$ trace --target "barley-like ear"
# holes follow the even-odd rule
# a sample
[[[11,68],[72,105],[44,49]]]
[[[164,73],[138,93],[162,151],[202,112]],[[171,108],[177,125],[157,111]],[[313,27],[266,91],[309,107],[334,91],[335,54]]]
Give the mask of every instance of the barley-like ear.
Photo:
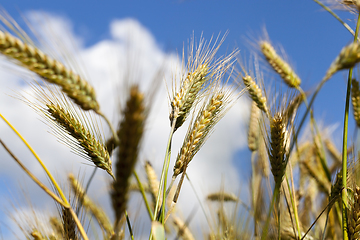
[[[253,101],[252,100],[250,118],[249,122],[248,137],[248,146],[251,152],[252,151],[256,151],[258,148],[259,141],[260,127],[259,122],[261,114],[260,110],[257,106],[257,104]]]
[[[207,199],[211,201],[215,201],[224,202],[222,201],[229,202],[237,202],[239,200],[237,196],[233,193],[219,192],[215,192],[217,193],[212,193],[208,195],[207,194]]]
[[[76,224],[68,208],[61,207],[61,215],[64,233],[64,239],[67,240],[77,240],[77,229]]]
[[[249,94],[252,100],[256,103],[258,108],[262,110],[266,115],[269,115],[269,112],[267,106],[267,100],[265,96],[264,97],[261,90],[259,87],[250,75],[245,75],[247,76],[242,77],[242,79],[244,83],[247,88]]]
[[[289,145],[287,134],[286,124],[286,120],[281,112],[277,112],[270,120],[270,132],[268,150],[269,158],[271,166],[271,171],[273,175],[274,179],[276,185],[280,186],[284,176],[287,162],[286,161],[286,155],[288,154],[287,149],[287,145]]]
[[[137,84],[131,87],[127,101],[123,113],[123,118],[120,122],[119,126],[118,135],[120,141],[119,146],[115,172],[116,179],[113,183],[113,188],[111,193],[111,197],[114,213],[115,211],[115,229],[117,233],[118,224],[126,208],[130,176],[132,175],[138,155],[140,143],[142,138],[146,118],[144,102],[144,95],[139,90]]]
[[[25,97],[25,102],[49,122],[55,134],[61,142],[68,146],[77,154],[85,159],[94,163],[96,167],[100,168],[108,172],[108,174],[114,178],[112,171],[112,163],[108,152],[105,148],[98,126],[98,121],[91,112],[85,112],[77,106],[72,103],[57,87],[49,85],[45,83],[46,85],[44,89],[39,83],[32,86],[35,93],[35,100],[30,100]]]
[[[59,218],[57,217],[51,217],[49,220],[51,227],[56,236],[63,236],[64,234],[63,227],[61,222]]]
[[[53,59],[35,47],[23,42],[19,39],[6,32],[0,31],[0,52],[7,57],[18,61],[20,65],[37,74],[43,79],[51,83],[53,83],[61,87],[63,92],[84,110],[93,110],[97,112],[99,111],[99,105],[96,99],[95,91],[91,85],[71,70],[67,68],[61,63]]]
[[[104,211],[91,200],[82,187],[73,174],[69,174],[68,178],[70,183],[71,188],[76,196],[78,196],[79,201],[84,208],[92,214],[99,224],[101,228],[103,228],[106,232],[108,236],[114,235],[114,231],[110,221],[108,217]]]
[[[360,93],[359,82],[355,79],[352,80],[351,91],[351,97],[353,109],[353,112],[354,118],[358,127],[360,127]]]
[[[349,239],[359,239],[360,237],[360,189],[357,185],[354,190],[353,200],[350,204],[350,208],[348,210],[348,229]]]
[[[263,54],[270,65],[274,70],[274,71],[278,73],[287,85],[292,88],[297,88],[300,86],[301,82],[300,78],[297,75],[287,62],[278,55],[273,47],[270,42],[266,41],[261,41],[260,43],[260,47]]]
[[[223,103],[224,93],[217,93],[212,96],[207,106],[202,109],[199,113],[194,122],[192,126],[189,130],[185,139],[182,147],[178,155],[175,163],[173,176],[175,177],[184,171],[184,167],[189,163],[201,147],[205,141],[208,134],[219,119],[220,115],[219,114],[223,108]]]
[[[86,126],[81,123],[76,117],[74,113],[71,112],[59,105],[55,105],[51,103],[46,105],[47,117],[54,121],[58,125],[59,129],[63,130],[75,139],[75,141],[70,139],[71,143],[83,150],[85,153],[81,154],[81,150],[75,149],[85,158],[91,161],[98,167],[106,171],[113,177],[111,160],[110,159],[109,154],[102,143],[88,130]]]
[[[334,74],[338,71],[344,69],[348,69],[354,67],[356,63],[360,62],[360,43],[357,41],[346,46],[342,49],[340,53],[330,66],[324,78],[324,79],[328,79]]]
[[[330,205],[328,207],[330,210],[333,205],[335,202],[337,198],[338,200],[341,196],[342,186],[342,173],[340,170],[336,175],[335,181],[334,184],[331,185],[331,190],[329,198],[329,201]]]
[[[224,71],[224,66],[230,67],[233,58],[237,51],[233,52],[223,59],[218,60],[214,60],[216,53],[224,40],[223,37],[216,46],[216,41],[212,48],[211,45],[211,39],[208,44],[201,38],[199,45],[195,46],[193,40],[190,46],[188,59],[187,62],[187,73],[182,77],[179,90],[173,90],[173,98],[171,102],[170,124],[172,124],[175,119],[175,130],[183,124],[188,116],[190,111],[196,102],[200,100],[199,93],[204,89],[210,89],[212,85],[213,76],[217,74],[218,71]]]

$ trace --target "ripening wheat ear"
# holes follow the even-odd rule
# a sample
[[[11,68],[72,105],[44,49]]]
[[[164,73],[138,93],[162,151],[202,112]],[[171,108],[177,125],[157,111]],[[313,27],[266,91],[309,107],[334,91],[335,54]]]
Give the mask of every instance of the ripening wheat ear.
[[[346,46],[342,49],[340,53],[330,66],[324,78],[326,80],[327,80],[334,74],[338,71],[344,69],[348,69],[354,67],[356,63],[360,62],[360,43],[357,41]]]
[[[209,43],[207,43],[201,38],[199,45],[196,47],[193,40],[190,46],[187,62],[187,73],[181,77],[180,89],[176,90],[173,90],[173,96],[171,102],[170,124],[172,125],[175,120],[175,127],[174,131],[184,123],[189,113],[193,106],[199,99],[199,92],[206,88],[210,88],[212,84],[213,75],[225,66],[230,66],[233,58],[237,51],[233,52],[223,59],[215,60],[215,55],[225,38],[222,38],[217,46],[216,43],[211,47],[211,39]],[[184,63],[184,56],[183,61]]]
[[[353,196],[353,200],[348,204],[350,205],[348,211],[348,229],[349,239],[359,239],[360,237],[360,189],[357,185],[353,190],[354,192]]]
[[[355,79],[352,80],[351,91],[351,98],[353,109],[353,115],[355,120],[358,127],[360,127],[360,93],[359,82]]]
[[[260,129],[259,122],[261,115],[260,109],[257,106],[256,102],[252,101],[251,108],[249,123],[248,134],[248,146],[251,152],[258,150],[256,149],[258,149]]]
[[[120,122],[119,126],[118,135],[120,141],[118,149],[118,158],[116,161],[116,168],[115,173],[116,179],[113,183],[113,188],[111,193],[111,197],[113,208],[115,215],[115,228],[117,233],[118,224],[126,208],[128,191],[130,182],[129,181],[131,175],[132,175],[138,155],[140,143],[143,135],[146,116],[144,99],[144,95],[139,90],[137,85],[133,85],[130,90],[130,94],[127,100],[123,113],[123,118]]]
[[[0,52],[7,57],[11,59],[16,60],[19,65],[39,75],[43,79],[51,83],[53,83],[61,87],[62,91],[84,110],[93,110],[97,112],[99,111],[99,105],[96,99],[95,91],[89,83],[59,62],[45,54],[37,48],[26,43],[6,32],[0,31]]]
[[[287,85],[292,88],[297,88],[300,86],[301,82],[300,78],[299,78],[295,72],[285,60],[278,55],[274,48],[269,41],[260,41],[260,43],[259,43],[261,51],[270,65],[274,70],[274,71],[278,73]]]
[[[47,90],[43,88],[38,84],[33,86],[35,93],[36,101],[26,100],[29,106],[31,107],[49,122],[59,140],[69,147],[80,156],[94,163],[96,167],[100,168],[108,172],[108,174],[114,178],[112,171],[112,163],[109,154],[104,145],[95,117],[88,113],[84,112],[67,99],[56,87],[52,87],[46,84]]]

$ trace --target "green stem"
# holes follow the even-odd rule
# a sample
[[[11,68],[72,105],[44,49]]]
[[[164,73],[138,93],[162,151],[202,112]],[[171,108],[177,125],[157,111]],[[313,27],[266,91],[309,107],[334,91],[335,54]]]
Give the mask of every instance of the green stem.
[[[269,239],[267,237],[269,225],[270,224],[271,214],[274,207],[274,204],[276,200],[278,195],[279,195],[279,189],[281,184],[276,184],[273,193],[272,200],[270,205],[268,214],[265,225],[263,229],[262,236],[261,235],[261,240]],[[278,185],[279,185],[280,186],[276,186]]]
[[[317,0],[315,0],[313,1],[317,3],[327,11],[341,23],[356,39],[357,34],[355,33],[354,32],[348,24],[346,23],[336,14],[328,7],[321,2]],[[359,38],[358,40],[360,40]]]
[[[149,204],[147,200],[147,199],[144,188],[136,171],[134,169],[133,173],[135,177],[139,187],[141,193],[143,198],[148,212],[151,220],[152,220],[154,216]]]
[[[98,114],[105,120],[109,127],[111,131],[115,141],[115,145],[118,146],[120,142],[119,139],[119,138],[112,124],[108,118],[107,118],[105,114],[103,114],[100,110],[96,112]]]
[[[132,229],[131,224],[127,211],[125,209],[125,214],[128,227],[130,235],[132,240],[134,240],[134,237]]]
[[[348,127],[348,120],[350,100],[351,86],[352,74],[353,70],[351,67],[349,70],[347,87],[346,102],[345,106],[344,123],[343,146],[342,153],[343,151],[342,158],[342,181],[343,185],[342,196],[342,200],[343,204],[342,209],[342,219],[343,239],[346,240],[348,239],[347,228],[347,189],[347,149]],[[355,43],[357,40],[358,32],[360,24],[360,15],[359,13],[358,17],[354,41]]]

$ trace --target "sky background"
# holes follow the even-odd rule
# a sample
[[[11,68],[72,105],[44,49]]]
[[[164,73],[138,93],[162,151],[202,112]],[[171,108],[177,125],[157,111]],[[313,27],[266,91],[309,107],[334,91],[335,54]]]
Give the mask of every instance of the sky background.
[[[125,94],[122,76],[131,66],[127,57],[129,52],[136,53],[139,79],[145,92],[148,88],[159,66],[163,67],[163,79],[170,84],[172,74],[180,63],[177,56],[193,34],[198,40],[201,35],[207,40],[214,36],[228,34],[218,53],[219,56],[229,53],[236,47],[240,52],[239,57],[247,63],[255,49],[256,41],[264,37],[263,29],[265,28],[273,44],[284,49],[287,57],[302,80],[302,89],[311,91],[322,78],[331,63],[343,47],[352,41],[352,35],[329,14],[313,1],[232,1],[228,0],[184,1],[39,1],[12,0],[1,2],[1,6],[18,22],[23,25],[22,14],[27,17],[36,30],[57,39],[57,44],[67,46],[70,40],[91,83],[95,86],[99,100],[105,112],[115,124],[117,119],[114,110]],[[188,172],[202,197],[212,191],[219,190],[222,184],[228,189],[237,193],[241,190],[243,201],[247,202],[250,154],[246,145],[246,130],[249,113],[247,96],[245,94],[219,124],[209,140],[191,164]],[[70,171],[81,174],[86,180],[93,168],[82,159],[70,153],[68,148],[58,143],[55,137],[48,133],[49,129],[33,111],[22,102],[9,96],[17,92],[29,92],[29,87],[24,82],[24,75],[15,74],[14,68],[1,61],[0,70],[0,112],[7,117],[30,142],[56,176],[63,180],[64,174]],[[25,176],[20,169],[4,151],[0,148],[0,204],[6,206],[4,212],[0,212],[0,230],[4,239],[8,239],[9,229],[16,228],[8,216],[9,213],[15,214],[9,202],[20,205],[21,212],[30,212],[29,204],[24,199],[22,189],[24,189],[35,208],[56,213],[53,201]],[[346,85],[346,72],[336,74],[322,89],[314,105],[315,117],[322,127],[330,126],[335,143],[340,147],[342,134],[341,129],[344,112]],[[149,158],[159,174],[169,130],[167,94],[164,81],[162,80],[147,130],[147,134],[144,140],[139,167]],[[0,136],[28,166],[32,172],[46,182],[42,171],[30,154],[4,123],[0,123]],[[108,199],[100,197],[107,194],[109,180],[105,173],[98,173],[97,180],[90,192],[100,202],[110,203]],[[187,183],[184,188],[179,204],[184,216],[188,216],[196,204],[196,200],[188,203],[188,199],[194,199],[193,192]],[[275,74],[267,74],[264,80],[266,88],[287,89]],[[186,131],[185,127],[177,132],[174,140],[173,157],[175,157]],[[337,11],[350,26],[354,26],[353,14]],[[204,228],[201,210],[196,212],[198,229]],[[350,117],[350,132],[354,131],[354,120]],[[146,225],[140,232],[147,235]],[[74,54],[73,48],[66,51]],[[110,97],[117,101],[109,101]]]

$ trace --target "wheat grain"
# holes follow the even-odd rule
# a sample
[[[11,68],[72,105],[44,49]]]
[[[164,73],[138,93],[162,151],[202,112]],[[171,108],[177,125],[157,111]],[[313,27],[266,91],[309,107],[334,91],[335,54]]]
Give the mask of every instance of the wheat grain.
[[[263,54],[270,65],[274,70],[274,71],[278,73],[287,85],[292,88],[297,88],[300,86],[301,82],[300,78],[297,75],[287,62],[278,55],[273,47],[270,42],[266,41],[261,41],[260,43],[260,47]]]
[[[90,110],[99,111],[99,105],[96,99],[95,91],[91,85],[71,70],[67,68],[61,63],[53,59],[35,47],[23,42],[19,39],[6,32],[0,31],[0,52],[10,58],[19,61],[20,65],[39,75],[40,77],[49,82],[57,85],[61,87],[62,91],[84,110]]]

